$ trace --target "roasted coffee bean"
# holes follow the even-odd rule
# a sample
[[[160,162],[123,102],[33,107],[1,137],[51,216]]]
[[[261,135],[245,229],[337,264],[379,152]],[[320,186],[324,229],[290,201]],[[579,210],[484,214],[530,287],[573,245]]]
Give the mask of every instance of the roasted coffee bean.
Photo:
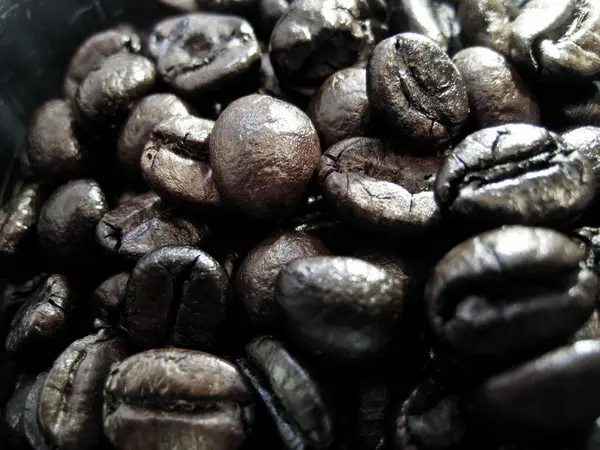
[[[104,215],[98,225],[96,231],[96,238],[103,249],[122,258],[130,260],[137,260],[152,250],[169,245],[189,245],[198,246],[203,244],[210,236],[210,232],[206,225],[193,217],[189,217],[167,205],[158,195],[152,192],[140,195]]]
[[[541,123],[540,110],[533,94],[510,63],[503,55],[485,47],[471,47],[461,51],[453,57],[453,62],[458,69],[466,85],[472,117],[476,120],[477,124],[482,128],[510,123],[527,123],[535,125]]]
[[[151,61],[142,56],[128,53],[118,53],[106,59],[101,66],[91,71],[82,82],[75,97],[75,110],[80,121],[86,126],[114,128],[118,126],[133,104],[144,96],[153,88],[156,77],[156,69]]]
[[[590,79],[600,74],[600,4],[593,0],[530,0],[525,2],[519,16],[514,20],[511,30],[511,56],[519,63],[541,76],[562,82],[566,79]]]
[[[469,106],[466,88],[460,74],[450,59],[430,38],[414,33],[403,33],[382,41],[374,50],[367,71],[367,88],[369,100],[379,118],[385,122],[388,132],[400,138],[420,153],[447,148],[458,135],[469,114]]]
[[[432,230],[440,223],[441,215],[434,199],[433,186],[436,173],[441,163],[441,159],[437,157],[416,157],[395,153],[391,143],[373,138],[352,138],[336,144],[323,154],[318,169],[318,178],[324,194],[340,217],[353,226],[358,226],[400,238],[412,237]]]
[[[238,370],[230,363],[215,356],[191,350],[173,349],[155,349],[134,355],[113,368],[107,381],[104,392],[104,432],[113,445],[119,450],[170,450],[176,448],[184,448],[192,450],[224,450],[237,449],[246,439],[251,430],[254,419],[254,408],[252,394]]]
[[[38,411],[40,425],[51,447],[67,450],[80,450],[96,448],[102,436],[102,390],[112,365],[124,359],[127,355],[123,341],[108,330],[102,330],[95,335],[91,335],[72,343],[56,360],[46,379],[40,396]]]
[[[348,138],[368,135],[370,126],[370,107],[367,96],[366,75],[366,70],[349,68],[339,71],[328,78],[315,94],[309,107],[308,113],[314,124],[319,134],[322,150],[326,149],[338,142]]]
[[[176,16],[170,17],[161,20],[154,25],[150,30],[145,42],[145,46],[144,51],[146,55],[154,61],[158,60],[160,49],[163,43],[175,25],[185,16],[183,15]]]
[[[236,100],[223,111],[217,120],[210,137],[210,163],[223,202],[238,211],[259,219],[274,218],[289,214],[301,201],[319,159],[320,149],[317,133],[308,116],[293,105],[265,95],[250,95]]]
[[[283,86],[310,94],[336,71],[349,67],[365,67],[372,49],[384,36],[386,28],[382,21],[385,17],[385,8],[382,2],[363,0],[296,0],[275,26],[270,39],[270,54],[273,67]]]
[[[276,287],[276,298],[284,314],[287,330],[292,338],[310,352],[334,360],[358,362],[381,354],[390,342],[397,322],[401,315],[404,292],[404,281],[378,267],[359,259],[340,257],[319,256],[294,260],[283,268],[278,277]]]
[[[354,421],[356,429],[350,436],[355,434],[358,444],[358,448],[366,449],[380,450],[389,447],[388,425],[391,406],[391,395],[390,390],[386,384],[378,381],[376,382],[365,381],[360,384],[357,390],[356,407]]]
[[[461,218],[493,225],[512,223],[519,224],[545,224],[570,221],[582,212],[594,198],[596,185],[592,164],[582,153],[567,147],[559,136],[540,127],[524,124],[510,124],[481,130],[470,135],[446,156],[435,182],[436,199],[441,209]]]
[[[50,446],[41,429],[38,418],[38,412],[39,404],[44,384],[48,374],[45,372],[37,375],[33,384],[27,395],[23,415],[23,427],[26,439],[30,446],[32,448],[36,450],[50,450]]]
[[[20,157],[20,169],[26,178],[47,182],[63,181],[86,175],[90,172],[94,157],[87,144],[82,141],[82,135],[80,131],[70,104],[67,100],[50,100],[36,110],[30,123],[26,141]]]
[[[52,259],[71,262],[83,256],[95,247],[94,233],[99,220],[108,212],[108,205],[103,192],[96,181],[84,179],[71,181],[55,191],[42,208],[37,226],[38,238],[44,252]]]
[[[162,79],[175,91],[185,97],[198,98],[209,95],[222,95],[229,89],[248,83],[248,76],[257,71],[260,65],[261,54],[259,45],[251,25],[245,20],[239,17],[205,13],[193,13],[182,18],[174,26],[160,47],[157,66]]]
[[[133,343],[142,348],[158,347],[169,343],[175,346],[203,350],[211,350],[217,347],[228,318],[232,292],[228,275],[219,263],[206,253],[195,248],[182,246],[167,246],[151,252],[138,261],[131,274],[122,308],[121,325],[128,333]]]
[[[117,323],[125,297],[127,283],[130,275],[129,272],[121,272],[110,277],[100,284],[94,291],[91,304],[91,309],[97,317],[109,323]]]
[[[567,148],[571,148],[578,151],[586,157],[591,162],[596,178],[597,186],[600,186],[600,127],[586,126],[584,127],[578,127],[563,133],[561,136]]]
[[[67,69],[63,86],[64,95],[69,99],[74,99],[80,84],[87,76],[92,71],[100,67],[106,59],[115,54],[122,53],[139,53],[141,50],[141,41],[139,36],[132,27],[122,26],[94,34],[83,42],[74,54]]]
[[[38,365],[51,361],[67,346],[73,328],[74,314],[78,299],[70,282],[65,276],[56,274],[48,277],[19,310],[13,318],[10,331],[7,337],[5,346],[7,354],[26,363],[32,363]]]
[[[287,12],[291,4],[296,0],[258,0],[258,10],[259,30],[262,36],[269,37],[280,18]]]
[[[598,282],[596,275],[585,266],[585,249],[580,243],[550,229],[513,226],[499,229],[476,236],[457,246],[436,264],[427,283],[425,294],[431,325],[435,333],[455,354],[481,362],[497,364],[524,358],[551,349],[565,340],[587,321],[594,309]]]
[[[214,121],[189,116],[185,117],[174,117],[158,124],[152,131],[146,144],[141,159],[141,173],[151,189],[171,200],[179,201],[196,206],[216,206],[220,205],[220,199],[209,162],[209,153],[208,138],[214,125]]]
[[[292,427],[296,440],[300,440],[306,447],[301,448],[327,448],[335,436],[334,431],[333,412],[323,397],[320,386],[311,375],[285,347],[282,343],[270,337],[264,336],[253,339],[246,347],[247,362],[255,371],[256,375],[264,380],[264,385],[272,394],[286,420]],[[284,442],[289,439],[284,431],[280,427],[279,431]],[[276,423],[280,417],[274,417]]]
[[[27,442],[24,430],[24,414],[27,397],[35,381],[35,377],[22,375],[15,390],[4,406],[2,416],[2,423],[6,436],[3,437],[3,443],[10,449],[27,449],[26,441]]]
[[[192,107],[172,94],[152,94],[139,101],[132,109],[120,133],[117,153],[119,164],[128,176],[134,180],[141,180],[140,160],[144,147],[153,128],[162,121],[177,116],[186,116],[194,112]]]
[[[237,272],[235,281],[236,295],[241,300],[252,323],[256,326],[276,327],[280,325],[281,313],[275,299],[275,286],[277,277],[281,269],[290,262],[299,258],[330,254],[320,240],[305,233],[294,231],[286,231],[269,236],[250,251],[241,264]]]

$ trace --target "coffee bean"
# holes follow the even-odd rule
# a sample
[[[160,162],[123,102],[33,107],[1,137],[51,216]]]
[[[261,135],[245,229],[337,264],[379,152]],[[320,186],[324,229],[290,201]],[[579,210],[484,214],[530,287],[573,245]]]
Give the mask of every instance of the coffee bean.
[[[374,50],[367,71],[367,88],[369,100],[378,116],[385,122],[388,132],[404,140],[417,151],[421,153],[441,148],[447,148],[458,135],[469,114],[469,107],[466,87],[459,72],[446,54],[430,38],[414,33],[403,33],[382,41]]]
[[[389,414],[391,407],[390,403],[391,399],[390,389],[382,382],[373,382],[365,381],[358,386],[357,393],[357,398],[355,423],[356,429],[351,435],[355,433],[359,448],[368,449],[382,449],[389,445],[388,426]]]
[[[180,11],[188,12],[192,12],[198,10],[198,4],[196,0],[159,0],[159,2],[168,6],[176,9]]]
[[[149,58],[156,62],[158,59],[161,46],[175,25],[185,16],[183,15],[178,15],[176,16],[168,17],[157,22],[150,30],[144,44],[144,52]]]
[[[116,449],[138,450],[146,449],[169,450],[175,448],[186,448],[202,450],[222,450],[237,449],[244,441],[250,432],[254,417],[252,395],[239,372],[232,364],[215,356],[191,350],[173,349],[156,349],[134,355],[113,368],[106,383],[104,394],[104,432]]]
[[[600,127],[586,126],[584,127],[578,127],[563,133],[561,136],[567,148],[571,148],[578,151],[586,157],[591,162],[596,178],[597,185],[600,185]]]
[[[3,409],[2,420],[2,424],[6,435],[2,441],[11,449],[26,449],[26,439],[24,431],[24,422],[23,418],[24,414],[26,399],[35,381],[35,377],[29,376],[21,376],[18,384],[12,395],[8,400]]]
[[[38,410],[40,398],[45,381],[48,373],[44,372],[37,375],[33,384],[27,395],[23,415],[23,427],[25,436],[31,448],[38,450],[50,450],[50,447],[40,427],[38,417]]]
[[[206,225],[193,217],[189,217],[170,207],[155,193],[150,192],[138,196],[104,215],[98,224],[96,231],[96,237],[97,241],[105,251],[128,260],[137,260],[152,250],[168,245],[202,245],[210,236],[210,232]]]
[[[91,302],[91,308],[95,316],[108,323],[115,324],[117,323],[125,297],[127,283],[130,275],[129,272],[121,272],[108,278],[99,285],[94,291]]]
[[[570,338],[570,343],[574,343],[579,341],[600,339],[600,313],[595,309],[592,315],[584,325],[580,327],[574,335]]]
[[[258,7],[259,29],[262,35],[269,38],[275,26],[281,17],[287,12],[291,4],[296,0],[258,0]]]
[[[241,212],[260,219],[279,217],[290,213],[298,204],[306,191],[320,154],[319,140],[316,131],[309,118],[295,106],[265,95],[250,95],[237,100],[227,107],[217,120],[210,137],[210,163],[223,202]]]

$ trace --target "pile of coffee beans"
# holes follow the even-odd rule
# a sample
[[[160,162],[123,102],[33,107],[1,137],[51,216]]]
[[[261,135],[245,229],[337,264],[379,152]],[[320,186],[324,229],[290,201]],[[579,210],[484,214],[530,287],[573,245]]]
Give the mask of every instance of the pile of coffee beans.
[[[41,104],[33,115],[0,216],[0,274],[4,281],[0,314],[1,448],[45,450],[313,450],[600,450],[600,1],[582,0],[164,0],[173,10],[147,30],[123,23],[94,34],[79,46],[66,70],[62,94]]]

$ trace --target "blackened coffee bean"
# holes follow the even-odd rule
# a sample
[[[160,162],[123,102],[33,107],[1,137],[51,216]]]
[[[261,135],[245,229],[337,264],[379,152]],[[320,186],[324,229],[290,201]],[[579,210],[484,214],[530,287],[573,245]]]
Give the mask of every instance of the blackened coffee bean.
[[[23,416],[23,427],[26,439],[31,448],[38,450],[50,450],[50,447],[40,427],[38,416],[38,412],[39,404],[44,384],[48,374],[45,372],[37,375],[33,384],[27,396]]]
[[[150,58],[155,61],[158,59],[160,49],[163,43],[173,28],[185,15],[180,15],[178,16],[168,17],[159,21],[151,28],[145,41],[144,53]]]
[[[241,264],[237,272],[235,281],[236,295],[241,300],[252,323],[256,326],[276,327],[280,325],[281,313],[275,299],[275,286],[277,277],[281,269],[290,262],[299,258],[330,254],[320,240],[306,233],[294,231],[286,231],[269,236],[250,251]]]
[[[541,124],[540,109],[531,91],[508,60],[501,54],[491,49],[483,47],[471,47],[461,51],[453,57],[453,61],[460,73],[466,85],[472,116],[481,128],[510,123],[528,123],[534,125]]]
[[[91,308],[95,316],[109,323],[117,323],[125,297],[127,283],[130,275],[129,272],[121,272],[110,277],[101,283],[95,290],[92,297]]]
[[[232,292],[228,275],[220,264],[205,252],[191,247],[179,246],[167,246],[151,252],[138,261],[130,276],[122,309],[121,325],[128,333],[133,343],[143,349],[162,346],[168,343],[178,347],[191,348],[201,350],[211,350],[217,347],[227,321]]]
[[[63,88],[64,95],[69,99],[73,99],[81,82],[84,80],[91,71],[97,69],[109,57],[118,53],[139,53],[141,50],[141,41],[139,35],[130,27],[122,26],[94,34],[83,42],[73,55],[66,72]]]
[[[326,149],[338,142],[348,138],[367,135],[370,127],[370,107],[367,96],[366,69],[350,68],[335,73],[327,79],[315,94],[309,107],[308,113],[314,123],[319,135],[322,149]]]
[[[600,186],[600,127],[588,126],[578,127],[563,133],[561,136],[567,148],[571,148],[580,152],[591,162],[596,178],[597,186]]]
[[[249,435],[254,419],[253,397],[243,378],[234,365],[215,356],[193,350],[171,349],[155,349],[134,355],[113,368],[107,381],[104,392],[104,433],[118,450],[144,450],[151,448],[158,450],[170,450],[176,448],[192,448],[200,450],[230,450],[239,448]]]
[[[271,392],[274,398],[279,404],[279,408],[287,423],[291,424],[297,437],[309,448],[327,448],[335,436],[333,412],[323,396],[320,386],[310,373],[285,347],[282,343],[270,337],[264,336],[253,339],[246,347],[247,361],[250,367],[254,369],[257,376],[263,378],[265,388]],[[285,443],[287,434],[279,430]],[[276,423],[279,417],[274,417]]]
[[[155,193],[151,192],[138,196],[104,215],[96,227],[96,238],[103,249],[122,258],[130,260],[137,260],[152,250],[169,245],[187,245],[198,246],[203,244],[210,236],[210,231],[205,224],[170,207]]]
[[[503,435],[505,439],[518,434],[529,440],[544,440],[561,434],[580,436],[591,427],[600,414],[600,397],[593,392],[595,386],[594,382],[600,374],[600,341],[596,340],[578,341],[570,346],[563,347],[489,378],[474,393],[472,403],[474,416],[489,428]]]
[[[538,0],[531,0],[525,3],[519,15],[512,24],[511,33],[511,55],[516,61],[539,75],[561,82],[567,79],[590,79],[600,74],[600,4],[592,0],[560,0],[556,1]]]
[[[99,220],[108,212],[108,206],[105,196],[97,182],[90,180],[84,179],[71,181],[55,191],[42,208],[37,226],[38,238],[43,250],[47,256],[55,260],[72,262],[76,259],[85,257],[89,251],[93,249],[95,244],[94,233]]]
[[[27,442],[24,430],[24,414],[27,397],[35,381],[35,377],[30,375],[21,375],[20,379],[13,394],[3,406],[2,417],[2,426],[4,429],[3,443],[10,449],[27,449],[26,441]]]
[[[258,0],[258,10],[259,30],[261,35],[269,38],[275,26],[279,20],[288,10],[290,6],[295,0]]]
[[[333,360],[358,362],[381,354],[390,342],[396,325],[401,315],[404,293],[404,282],[385,270],[359,259],[340,257],[319,256],[294,260],[283,268],[278,277],[276,287],[276,298],[285,316],[287,329],[292,338],[310,352]]]
[[[53,360],[64,348],[69,341],[73,328],[74,316],[78,299],[70,282],[65,276],[56,274],[48,277],[19,310],[12,321],[11,328],[7,337],[5,346],[7,354],[14,358],[38,366]]]
[[[223,202],[241,212],[259,219],[274,218],[289,214],[297,207],[305,193],[320,156],[320,147],[317,133],[308,116],[293,105],[265,95],[250,95],[234,101],[223,111],[217,120],[210,137],[210,163]]]
[[[141,159],[141,168],[142,174],[150,188],[166,198],[195,206],[219,206],[220,198],[209,162],[209,151],[208,138],[214,125],[213,121],[190,116],[186,117],[174,117],[158,124],[152,131],[146,144]]]
[[[447,148],[458,135],[469,114],[469,106],[466,88],[461,76],[454,64],[438,45],[425,36],[413,33],[403,33],[382,41],[374,50],[367,71],[367,87],[369,100],[376,113],[387,124],[387,132],[403,139],[419,153]]]
[[[324,194],[340,217],[352,225],[386,233],[397,238],[409,238],[435,229],[440,223],[441,215],[434,199],[433,187],[436,173],[441,163],[441,159],[437,157],[416,157],[395,153],[390,142],[372,138],[353,138],[338,143],[325,152],[322,157],[318,168],[318,178]]]
[[[120,125],[121,121],[134,103],[148,93],[154,87],[156,76],[156,70],[153,63],[143,56],[127,53],[118,53],[106,59],[101,66],[91,71],[80,85],[75,98],[75,110],[80,121],[86,126],[115,128]]]
[[[436,334],[455,354],[489,363],[501,363],[526,357],[550,349],[564,341],[584,324],[592,314],[596,299],[598,279],[585,265],[585,248],[578,242],[550,229],[513,226],[499,229],[475,236],[454,248],[436,264],[427,283],[425,294],[431,325]]]
[[[185,97],[198,98],[209,95],[224,95],[232,88],[249,84],[248,77],[259,68],[261,55],[260,48],[252,27],[247,21],[239,17],[205,13],[194,13],[183,17],[173,28],[160,47],[157,65],[161,77],[173,90]]]
[[[117,337],[109,330],[102,330],[95,335],[91,335],[74,342],[57,358],[45,381],[40,397],[38,411],[40,425],[51,447],[69,450],[82,450],[96,448],[102,436],[102,415],[103,387],[112,365],[124,359],[128,354],[121,338]]]
[[[121,167],[133,180],[141,180],[140,160],[144,147],[153,128],[162,121],[177,116],[186,116],[194,112],[193,108],[173,94],[152,94],[139,101],[132,109],[120,133],[117,152],[118,160]]]
[[[380,19],[385,19],[385,9],[377,2],[365,0],[296,0],[276,25],[270,38],[270,54],[274,69],[283,86],[306,92],[310,95],[334,72],[349,67],[364,67],[374,47],[385,34],[385,26]]]
[[[447,156],[438,173],[435,185],[436,200],[441,209],[463,219],[500,225],[508,223],[527,224],[545,224],[569,221],[576,217],[587,207],[594,198],[596,186],[595,176],[590,162],[582,153],[567,147],[559,136],[540,127],[524,124],[511,124],[479,130],[467,137]]]
[[[20,157],[20,169],[26,178],[47,182],[64,181],[86,175],[90,171],[94,156],[90,150],[84,142],[69,101],[65,100],[50,100],[36,110],[30,123],[26,141]]]

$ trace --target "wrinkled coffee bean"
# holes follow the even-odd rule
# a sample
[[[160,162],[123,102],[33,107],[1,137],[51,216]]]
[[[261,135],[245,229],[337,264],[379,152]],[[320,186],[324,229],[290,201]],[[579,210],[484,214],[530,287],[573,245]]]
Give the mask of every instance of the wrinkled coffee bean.
[[[275,299],[275,286],[277,277],[281,269],[290,262],[299,258],[330,254],[320,240],[302,232],[288,231],[275,234],[268,237],[251,250],[242,262],[237,272],[235,281],[236,293],[238,297],[242,302],[251,321],[256,326],[275,327],[279,325],[281,314]]]
[[[319,134],[322,150],[327,149],[339,141],[353,137],[364,136],[368,135],[370,124],[370,107],[367,96],[366,69],[344,69],[334,74],[328,78],[315,94],[309,107],[308,113],[314,124]]]
[[[179,246],[167,246],[151,252],[138,261],[132,272],[127,285],[125,298],[122,306],[121,325],[127,332],[132,342],[141,348],[153,348],[169,343],[175,346],[203,350],[211,350],[219,345],[219,339],[227,322],[232,293],[228,275],[219,263],[203,251],[191,247]]]
[[[433,188],[436,173],[441,163],[439,157],[415,157],[395,153],[391,143],[374,138],[352,138],[336,144],[323,154],[318,169],[318,178],[323,192],[339,216],[350,224],[385,233],[398,238],[409,237],[435,229],[442,218],[434,199]]]
[[[111,331],[103,330],[98,333],[73,342],[56,360],[45,381],[39,400],[38,414],[41,427],[52,448],[58,448],[66,450],[80,450],[96,448],[102,436],[102,390],[112,365],[124,359],[127,355],[125,346],[121,338],[114,336]]]
[[[92,297],[91,307],[97,317],[110,323],[116,323],[120,314],[122,305],[125,297],[127,283],[130,275],[129,272],[121,272],[110,277],[101,283],[95,290]]]
[[[175,91],[185,97],[198,98],[208,95],[223,94],[227,90],[248,82],[246,77],[259,69],[261,54],[259,45],[251,25],[245,20],[239,17],[205,13],[195,13],[184,16],[173,27],[161,45],[158,56],[157,66],[162,79]]]
[[[471,112],[478,124],[482,128],[510,123],[528,123],[533,125],[540,124],[541,120],[539,107],[532,93],[516,71],[504,56],[490,49],[483,47],[471,47],[458,52],[452,59],[461,74],[466,86]]]
[[[513,226],[499,229],[475,236],[454,248],[436,264],[427,283],[425,294],[431,325],[436,334],[455,354],[489,363],[501,363],[530,356],[551,349],[565,340],[587,321],[594,309],[598,282],[596,275],[585,266],[585,247],[554,230]]]
[[[309,258],[296,259],[283,268],[278,277],[276,287],[276,298],[284,314],[288,333],[299,344],[314,354],[335,360],[358,362],[381,354],[390,342],[394,328],[401,314],[404,292],[404,281],[378,267],[359,259],[340,257],[317,256]]]
[[[47,375],[45,371],[37,376],[27,396],[23,416],[23,428],[27,441],[32,448],[38,450],[50,450],[50,447],[40,427],[38,416],[38,411],[40,399]]]
[[[250,95],[236,100],[223,111],[217,120],[210,137],[210,163],[219,192],[225,204],[253,217],[263,219],[278,217],[289,214],[299,203],[306,191],[320,155],[320,148],[317,133],[309,118],[295,106],[265,95]]]
[[[142,174],[150,188],[167,198],[196,206],[216,206],[220,205],[220,199],[209,162],[209,153],[208,138],[214,125],[214,121],[188,116],[186,117],[174,117],[160,123],[153,129],[145,146],[141,159],[141,168]]]
[[[139,35],[130,27],[122,26],[94,34],[87,39],[82,43],[74,54],[68,66],[64,81],[63,88],[64,95],[69,99],[74,99],[80,84],[87,76],[92,71],[100,67],[106,59],[115,54],[122,53],[139,53],[141,50],[141,41]]]
[[[208,354],[191,350],[173,349],[157,349],[143,352],[132,356],[113,368],[106,383],[104,393],[104,432],[116,449],[141,450],[152,448],[158,450],[170,450],[176,448],[191,448],[199,450],[224,450],[237,449],[245,440],[250,432],[254,418],[254,408],[252,394],[235,366],[224,360]]]
[[[101,247],[108,252],[129,260],[137,260],[152,250],[169,245],[190,245],[201,246],[210,236],[210,232],[206,225],[194,218],[186,216],[169,206],[155,193],[150,192],[138,196],[104,215],[96,227],[96,238]]]
[[[420,153],[449,147],[460,131],[469,114],[469,106],[466,88],[459,72],[447,55],[430,38],[414,33],[403,33],[382,41],[374,50],[367,71],[367,88],[369,99],[376,113],[387,125],[390,131]]]
[[[510,124],[480,130],[470,135],[446,156],[435,182],[436,199],[441,209],[463,219],[467,217],[469,221],[480,221],[490,224],[543,224],[570,221],[583,211],[594,198],[596,186],[594,173],[590,161],[579,152],[567,147],[559,136],[540,127],[524,124]]]
[[[108,211],[108,205],[103,192],[97,182],[85,179],[71,181],[55,191],[42,208],[37,226],[38,238],[43,250],[48,256],[58,260],[71,262],[77,258],[81,258],[94,248],[95,241],[94,234],[97,225],[100,220]]]
[[[86,175],[90,171],[94,157],[86,143],[82,142],[82,132],[80,131],[70,104],[67,100],[50,100],[36,110],[30,124],[25,145],[20,157],[20,168],[25,177],[46,182],[53,181],[62,181]]]

